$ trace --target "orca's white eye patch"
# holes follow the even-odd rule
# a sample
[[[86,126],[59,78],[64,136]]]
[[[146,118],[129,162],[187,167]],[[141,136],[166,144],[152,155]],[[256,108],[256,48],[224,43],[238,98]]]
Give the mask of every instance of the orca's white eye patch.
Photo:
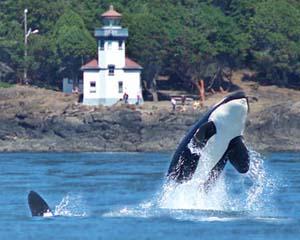
[[[46,211],[43,215],[43,217],[52,217],[53,216],[52,211],[51,213],[48,209],[47,212]]]

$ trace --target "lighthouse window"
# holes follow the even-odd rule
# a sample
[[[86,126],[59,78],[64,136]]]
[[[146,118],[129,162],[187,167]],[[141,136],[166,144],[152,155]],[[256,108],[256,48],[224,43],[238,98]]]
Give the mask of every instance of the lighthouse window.
[[[104,50],[104,41],[102,39],[100,42],[100,50]]]
[[[108,65],[109,75],[112,76],[114,75],[115,67],[115,65]]]
[[[91,81],[90,84],[90,93],[96,93],[96,88],[95,90],[96,84],[96,82],[95,81]]]
[[[90,87],[96,87],[96,82],[95,81],[91,81],[90,83]]]
[[[120,81],[118,83],[118,93],[123,93],[123,83],[124,82]]]
[[[119,40],[118,44],[119,42],[119,50],[122,50],[122,47],[123,41]]]

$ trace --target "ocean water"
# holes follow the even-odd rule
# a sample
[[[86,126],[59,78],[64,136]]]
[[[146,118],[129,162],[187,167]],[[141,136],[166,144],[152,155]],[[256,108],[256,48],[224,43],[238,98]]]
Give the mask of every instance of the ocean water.
[[[178,186],[166,183],[164,177],[170,162],[171,153],[151,153],[0,153],[0,239],[140,239],[170,239],[174,240],[193,239],[299,239],[300,229],[300,153],[266,153],[261,155],[252,150],[250,171],[244,175],[239,174],[228,164],[220,179],[209,193],[202,192],[198,182],[194,181]],[[44,198],[57,216],[49,218],[31,217],[27,202],[27,196],[30,190],[35,190]]]

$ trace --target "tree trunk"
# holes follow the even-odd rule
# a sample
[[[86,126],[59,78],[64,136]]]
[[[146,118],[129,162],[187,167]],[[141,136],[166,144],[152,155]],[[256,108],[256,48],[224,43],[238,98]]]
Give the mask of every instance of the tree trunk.
[[[205,100],[205,87],[204,80],[201,79],[199,82],[200,86],[200,94],[201,104],[203,107]]]
[[[156,72],[152,80],[150,89],[149,90],[151,93],[153,97],[153,101],[156,102],[158,102],[157,85],[157,84],[156,80],[158,76],[158,72]]]
[[[202,78],[201,80],[194,82],[197,84],[195,84],[198,90],[199,95],[200,99],[201,106],[203,106],[205,101],[205,86],[204,81]]]

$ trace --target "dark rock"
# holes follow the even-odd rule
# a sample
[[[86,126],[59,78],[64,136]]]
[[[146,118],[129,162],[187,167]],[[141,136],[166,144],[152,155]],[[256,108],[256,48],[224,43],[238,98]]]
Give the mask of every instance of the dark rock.
[[[42,124],[41,123],[39,119],[36,119],[28,118],[24,120],[19,122],[20,123],[18,124],[24,128],[35,129],[40,128],[38,127]]]
[[[189,118],[188,117],[185,121],[185,125],[187,126],[191,126],[195,123],[195,119]]]
[[[94,122],[94,119],[92,115],[90,114],[88,114],[84,116],[84,123],[89,124]]]
[[[104,123],[100,125],[100,129],[103,131],[105,131],[111,128],[109,127],[112,126],[107,123]]]
[[[10,133],[6,131],[4,131],[0,129],[0,139],[3,140],[8,140],[8,137]]]
[[[102,122],[103,120],[103,118],[104,114],[100,112],[95,112],[97,113],[92,113],[91,115],[93,119],[93,122]]]
[[[68,137],[67,136],[64,131],[59,131],[58,129],[54,129],[53,131],[55,135],[56,135],[64,139]]]
[[[79,125],[75,128],[75,132],[78,133],[89,133],[87,132],[91,131],[91,127],[90,126],[86,124],[81,124],[83,125]]]
[[[24,112],[21,112],[16,114],[16,118],[20,119],[21,120],[22,120],[28,117],[28,114]]]
[[[123,151],[164,151],[169,150],[173,151],[189,129],[203,114],[192,110],[171,113],[164,110],[145,112],[120,106],[108,108],[93,108],[69,105],[60,112],[55,110],[51,111],[40,109],[36,111],[27,104],[22,108],[18,106],[12,114],[0,114],[0,151]],[[287,102],[267,107],[257,113],[251,113],[246,124],[245,136],[247,144],[258,150],[300,150],[300,102]],[[7,106],[3,103],[0,107]]]
[[[249,141],[254,147],[256,149],[279,150],[295,150],[300,148],[300,108],[297,107],[300,106],[300,101],[295,103],[291,103],[279,104],[265,109],[257,116],[251,119],[247,125],[246,132],[246,136]]]

